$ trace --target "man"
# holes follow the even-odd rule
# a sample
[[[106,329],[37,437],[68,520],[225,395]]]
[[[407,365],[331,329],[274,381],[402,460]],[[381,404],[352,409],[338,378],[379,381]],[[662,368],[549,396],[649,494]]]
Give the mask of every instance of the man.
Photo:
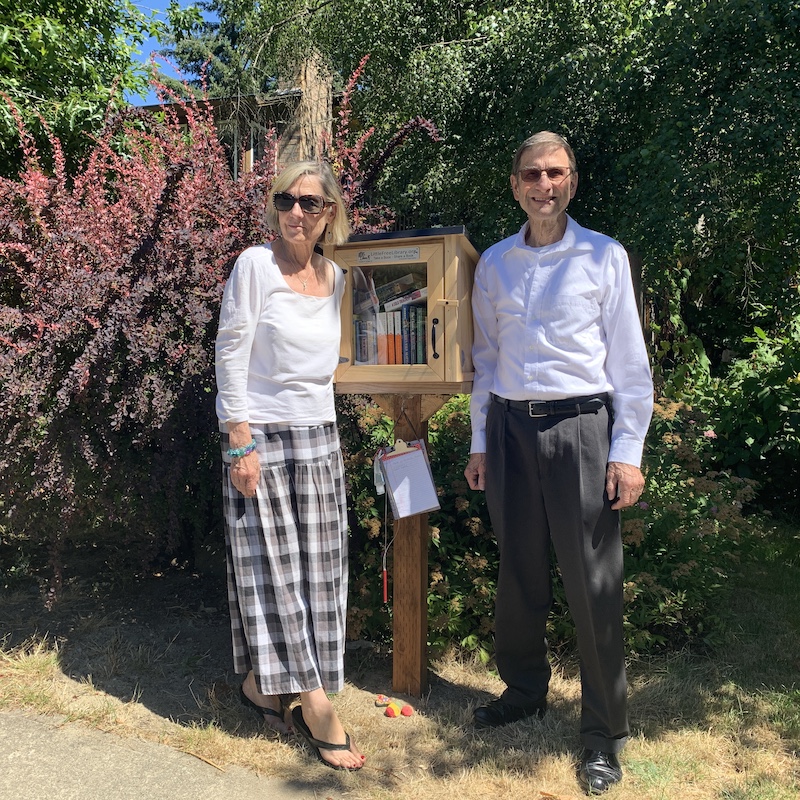
[[[471,455],[464,473],[472,489],[484,490],[500,553],[495,626],[496,662],[507,688],[501,697],[473,712],[477,727],[494,727],[544,713],[550,673],[544,629],[551,604],[550,546],[555,550],[577,634],[582,678],[581,738],[584,748],[578,775],[586,793],[603,792],[623,777],[618,757],[628,735],[622,596],[623,573],[619,510],[637,502],[645,484],[639,465],[652,411],[653,386],[626,254],[618,242],[578,225],[565,211],[577,188],[578,176],[574,152],[562,136],[540,131],[517,149],[510,178],[512,193],[529,218],[519,233],[488,248],[477,266],[473,296],[475,333]]]

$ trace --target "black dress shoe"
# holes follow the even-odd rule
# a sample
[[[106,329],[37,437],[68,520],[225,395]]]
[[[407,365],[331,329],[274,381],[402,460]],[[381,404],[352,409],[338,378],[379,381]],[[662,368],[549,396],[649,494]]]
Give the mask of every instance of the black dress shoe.
[[[538,704],[531,706],[522,706],[512,705],[499,698],[475,709],[473,713],[475,727],[480,728],[489,728],[498,727],[530,717],[542,718],[546,710],[546,700],[542,700]]]
[[[583,755],[579,770],[579,781],[585,792],[590,795],[603,793],[622,779],[622,771],[616,754],[595,750],[585,749]]]

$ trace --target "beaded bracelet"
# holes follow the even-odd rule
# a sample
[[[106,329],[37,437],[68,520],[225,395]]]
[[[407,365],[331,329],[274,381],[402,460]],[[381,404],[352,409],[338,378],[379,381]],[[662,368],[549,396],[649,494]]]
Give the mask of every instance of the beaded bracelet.
[[[232,448],[227,450],[227,455],[233,458],[240,458],[248,455],[256,450],[257,445],[255,439],[251,439],[253,440],[246,446],[238,448]]]

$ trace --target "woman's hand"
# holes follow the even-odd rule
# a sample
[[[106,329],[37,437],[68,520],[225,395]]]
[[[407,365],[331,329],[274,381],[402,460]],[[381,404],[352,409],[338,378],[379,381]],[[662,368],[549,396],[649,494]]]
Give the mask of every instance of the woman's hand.
[[[260,476],[260,465],[258,456],[255,451],[245,456],[233,459],[231,467],[231,479],[234,486],[244,497],[254,497],[256,493],[256,489]]]
[[[243,457],[233,457],[231,465],[231,480],[235,488],[246,497],[254,497],[260,476],[260,466],[258,454],[254,451]],[[253,441],[248,422],[228,423],[229,445],[234,449],[247,446]]]

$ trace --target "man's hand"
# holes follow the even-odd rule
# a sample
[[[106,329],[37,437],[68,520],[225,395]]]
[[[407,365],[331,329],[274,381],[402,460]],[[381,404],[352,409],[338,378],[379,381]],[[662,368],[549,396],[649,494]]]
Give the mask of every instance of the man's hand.
[[[609,462],[607,466],[606,483],[606,491],[608,496],[612,501],[612,509],[617,510],[631,506],[638,501],[644,488],[645,483],[643,474],[638,467],[620,462]]]
[[[471,453],[468,463],[464,471],[465,476],[471,489],[484,491],[485,487],[485,472],[486,466],[485,461],[486,457],[486,453]]]

